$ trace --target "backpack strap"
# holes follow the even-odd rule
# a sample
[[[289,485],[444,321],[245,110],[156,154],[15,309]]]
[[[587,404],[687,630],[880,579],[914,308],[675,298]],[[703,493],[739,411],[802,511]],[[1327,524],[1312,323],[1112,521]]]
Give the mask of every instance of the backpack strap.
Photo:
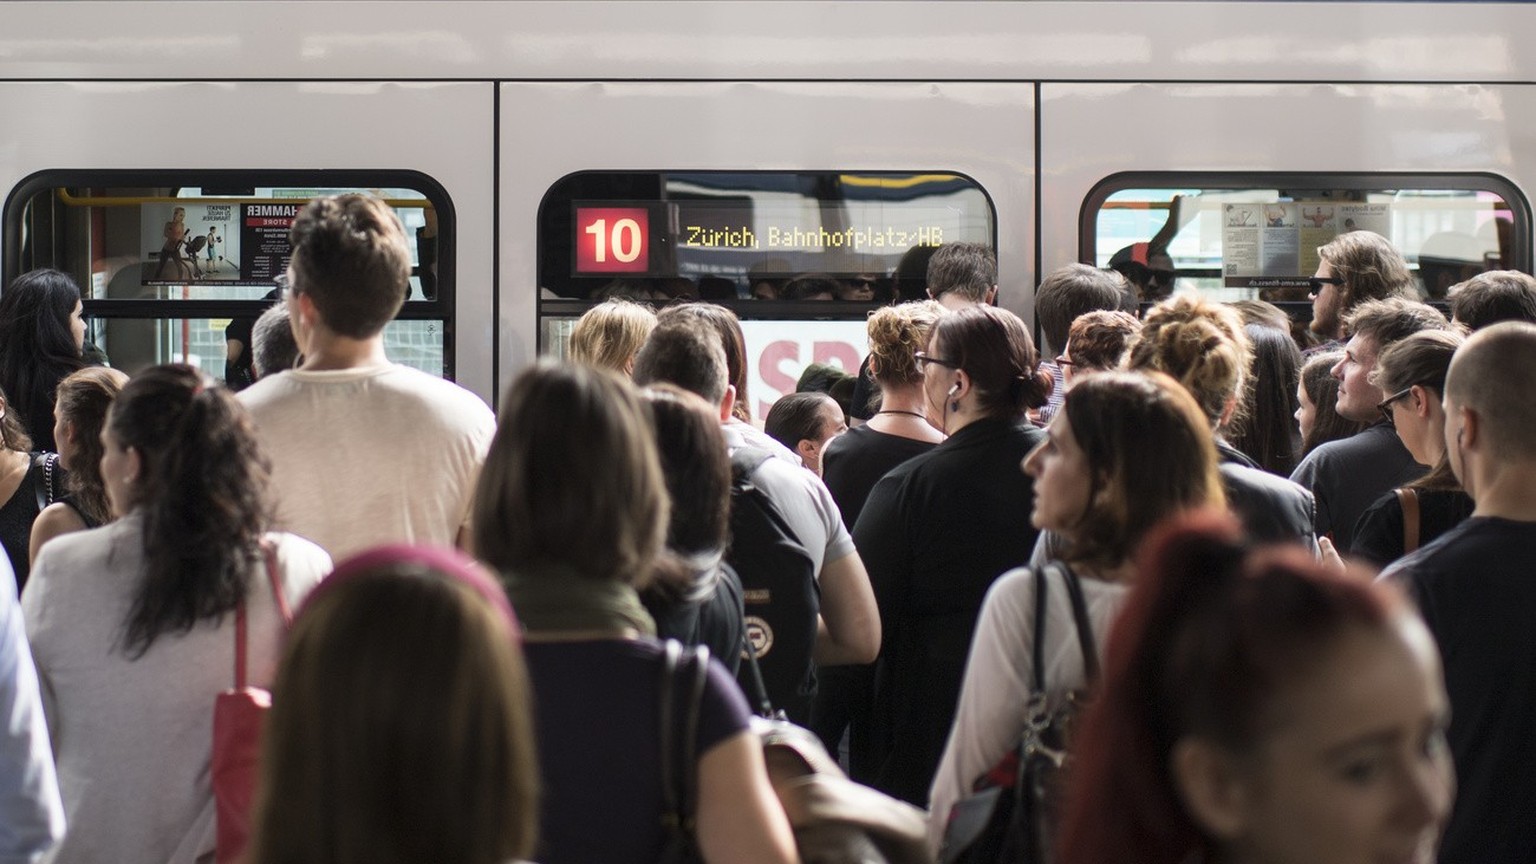
[[[1404,528],[1404,553],[1413,552],[1419,548],[1421,519],[1417,490],[1410,488],[1398,488],[1394,490],[1403,514]]]

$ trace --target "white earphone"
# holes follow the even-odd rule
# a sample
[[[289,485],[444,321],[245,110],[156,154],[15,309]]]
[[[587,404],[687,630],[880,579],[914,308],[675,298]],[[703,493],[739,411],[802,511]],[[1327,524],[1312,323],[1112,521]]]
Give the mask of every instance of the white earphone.
[[[960,386],[957,382],[948,390],[947,396],[953,396],[958,390]]]

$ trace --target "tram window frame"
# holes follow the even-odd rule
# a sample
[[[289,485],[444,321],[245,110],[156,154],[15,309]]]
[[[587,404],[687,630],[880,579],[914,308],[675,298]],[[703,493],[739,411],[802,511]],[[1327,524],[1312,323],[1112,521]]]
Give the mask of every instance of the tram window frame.
[[[1510,212],[1509,249],[1501,248],[1500,267],[1532,273],[1531,204],[1521,190],[1508,178],[1489,172],[1430,173],[1424,172],[1219,172],[1129,171],[1109,175],[1094,185],[1084,198],[1079,217],[1078,257],[1081,262],[1097,267],[1102,252],[1106,260],[1118,250],[1099,250],[1098,221],[1112,195],[1132,190],[1174,193],[1185,190],[1215,193],[1263,190],[1340,194],[1337,202],[1366,203],[1369,193],[1394,194],[1409,190],[1496,194]],[[1303,299],[1272,301],[1296,317],[1310,314],[1310,301]],[[1330,199],[1292,196],[1279,199],[1303,205]],[[1404,252],[1417,278],[1419,250]],[[1433,298],[1429,302],[1443,304],[1445,298]],[[1302,280],[1312,273],[1294,274]],[[1342,197],[1357,192],[1360,198]],[[1261,290],[1256,287],[1227,290]]]
[[[102,321],[151,319],[163,322],[256,318],[272,303],[259,299],[95,298],[91,262],[84,262],[84,271],[64,259],[73,251],[63,241],[55,207],[44,213],[29,213],[29,207],[39,195],[60,190],[169,190],[165,193],[121,197],[175,199],[180,189],[198,189],[207,197],[187,201],[249,203],[256,188],[315,189],[329,195],[334,190],[408,189],[423,196],[423,202],[435,213],[437,222],[435,297],[418,299],[416,287],[394,320],[438,322],[442,329],[442,369],[433,371],[453,381],[455,369],[456,250],[455,209],[447,190],[430,175],[410,169],[91,169],[55,168],[39,170],[21,179],[5,197],[0,235],[5,239],[0,265],[5,286],[22,273],[38,267],[54,267],[70,273],[81,284],[83,313],[93,337]],[[311,199],[295,197],[291,203],[302,204]],[[413,266],[412,277],[420,277],[419,266]],[[204,369],[217,377],[223,369]]]
[[[663,189],[669,177],[732,176],[782,177],[806,182],[812,188],[818,182],[850,176],[879,177],[918,177],[932,175],[954,178],[981,195],[987,220],[986,241],[995,252],[998,247],[997,207],[993,196],[979,181],[964,172],[950,169],[878,170],[842,169],[814,170],[770,169],[586,169],[566,174],[552,183],[541,198],[536,219],[537,322],[537,350],[543,354],[550,345],[544,336],[549,319],[575,319],[607,298],[561,296],[547,286],[591,278],[594,292],[603,276],[581,277],[576,275],[573,206],[638,206],[643,201],[653,206],[672,199],[663,198],[660,191],[647,198],[615,191],[647,181]],[[880,301],[788,301],[736,297],[701,300],[729,308],[744,320],[781,321],[864,321],[870,312],[886,304]],[[645,300],[659,307],[673,301]],[[816,198],[821,202],[840,200],[835,198]],[[668,278],[649,274],[643,278]]]

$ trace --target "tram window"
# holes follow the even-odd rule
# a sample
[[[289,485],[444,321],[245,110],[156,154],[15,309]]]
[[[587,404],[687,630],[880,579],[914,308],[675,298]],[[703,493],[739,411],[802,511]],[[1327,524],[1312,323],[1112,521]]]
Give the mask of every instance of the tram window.
[[[565,177],[546,193],[539,212],[539,282],[542,298],[596,301],[618,296],[663,303],[681,297],[721,301],[842,302],[866,303],[889,299],[895,267],[910,248],[962,241],[995,245],[995,214],[985,190],[961,174],[936,172],[584,172]],[[791,297],[785,292],[794,277],[808,274],[827,276],[830,281]]]
[[[1309,279],[1318,267],[1317,249],[1348,230],[1372,230],[1385,236],[1403,253],[1418,281],[1422,299],[1443,301],[1447,288],[1480,272],[1496,269],[1531,270],[1530,205],[1512,183],[1492,175],[1264,175],[1159,173],[1115,175],[1096,186],[1085,203],[1080,235],[1081,260],[1121,271],[1141,289],[1144,300],[1155,300],[1172,291],[1197,290],[1218,300],[1262,299],[1281,303],[1307,301]]]
[[[438,375],[451,376],[451,328],[453,304],[453,220],[451,203],[437,182],[415,172],[299,171],[59,171],[35,173],[10,192],[4,212],[6,282],[25,270],[49,266],[72,274],[82,287],[90,342],[115,366],[129,372],[153,363],[189,362],[238,386],[243,376],[229,360],[225,328],[233,321],[250,322],[275,300],[275,279],[286,270],[289,256],[288,230],[299,208],[314,196],[357,192],[374,195],[390,203],[405,227],[412,263],[409,297],[399,317],[385,331],[386,352],[394,360]]]

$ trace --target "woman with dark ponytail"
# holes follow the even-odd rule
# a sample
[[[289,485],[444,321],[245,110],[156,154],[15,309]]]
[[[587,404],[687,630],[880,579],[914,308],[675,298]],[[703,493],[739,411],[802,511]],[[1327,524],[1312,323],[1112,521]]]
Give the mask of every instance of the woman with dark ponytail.
[[[1139,578],[1109,638],[1102,689],[1080,726],[1058,845],[1059,864],[1182,864],[1186,862],[1353,864],[1381,861],[1432,863],[1451,804],[1453,779],[1444,733],[1449,716],[1438,655],[1431,635],[1398,590],[1360,573],[1331,573],[1295,547],[1250,548],[1241,544],[1236,523],[1218,513],[1185,517],[1153,534],[1141,563]]]
[[[283,624],[278,600],[290,608],[330,569],[330,559],[318,546],[295,536],[269,532],[268,464],[258,449],[248,416],[228,391],[188,365],[149,368],[129,381],[111,407],[102,440],[101,474],[116,522],[97,529],[72,533],[51,540],[38,555],[22,608],[43,688],[70,831],[52,858],[57,862],[100,860],[192,861],[213,851],[215,834],[209,767],[212,697],[234,683],[237,608],[244,608],[248,684],[265,687],[272,681]]]
[[[873,486],[852,534],[879,603],[883,635],[868,723],[854,722],[850,729],[850,759],[854,778],[919,806],[926,806],[929,786],[949,731],[977,613],[988,588],[999,575],[1027,560],[1037,535],[1024,518],[1033,495],[1033,480],[1019,471],[1019,462],[1045,435],[1026,418],[1027,409],[1044,406],[1051,391],[1050,375],[1039,372],[1037,351],[1023,322],[1009,310],[979,305],[946,314],[932,326],[924,350],[915,354],[928,416],[949,437],[940,445],[895,467]]]

